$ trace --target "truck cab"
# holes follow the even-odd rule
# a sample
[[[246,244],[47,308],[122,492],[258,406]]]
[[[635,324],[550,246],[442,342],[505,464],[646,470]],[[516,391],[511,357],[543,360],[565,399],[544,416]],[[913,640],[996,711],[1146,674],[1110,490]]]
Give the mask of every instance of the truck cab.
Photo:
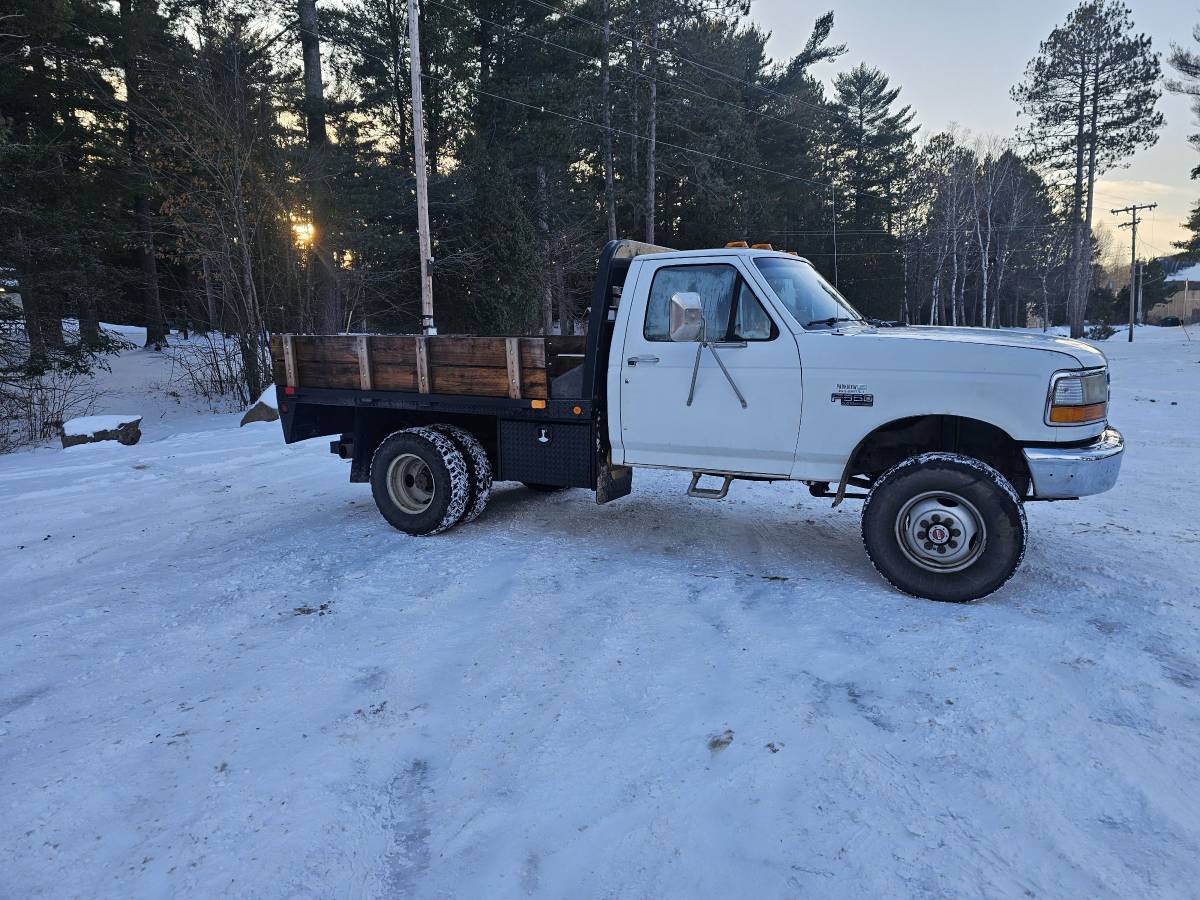
[[[1090,415],[1078,416],[1048,407],[1048,392],[1056,376],[1085,371],[1102,385],[1102,405],[1107,403],[1107,366],[1103,353],[1082,342],[1011,331],[940,327],[888,327],[870,323],[806,261],[794,255],[761,249],[729,248],[718,250],[649,253],[633,258],[622,289],[608,362],[609,436],[615,461],[625,465],[681,468],[721,475],[784,478],[814,482],[840,482],[857,453],[879,454],[890,433],[906,432],[925,449],[942,441],[912,433],[944,428],[949,417],[957,440],[986,455],[1025,493],[1046,500],[1095,492],[1104,482],[1064,484],[1052,471],[1043,472],[1024,450],[1064,448],[1097,441],[1107,429],[1106,411],[1093,402]],[[671,339],[670,313],[680,294],[699,301],[707,341]]]

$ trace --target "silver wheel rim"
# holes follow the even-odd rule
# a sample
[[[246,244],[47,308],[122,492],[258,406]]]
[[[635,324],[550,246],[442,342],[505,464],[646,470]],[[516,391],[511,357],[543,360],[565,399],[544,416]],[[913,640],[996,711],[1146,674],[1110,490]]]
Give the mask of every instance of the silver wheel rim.
[[[986,545],[986,526],[977,509],[966,499],[952,492],[935,491],[923,493],[909,500],[901,509],[896,518],[895,529],[899,546],[910,561],[924,570],[939,573],[952,573],[966,569],[978,560]]]
[[[395,459],[389,467],[387,480],[388,492],[393,502],[406,514],[415,515],[425,512],[430,507],[436,494],[436,484],[428,465],[424,460],[413,454],[403,454]]]

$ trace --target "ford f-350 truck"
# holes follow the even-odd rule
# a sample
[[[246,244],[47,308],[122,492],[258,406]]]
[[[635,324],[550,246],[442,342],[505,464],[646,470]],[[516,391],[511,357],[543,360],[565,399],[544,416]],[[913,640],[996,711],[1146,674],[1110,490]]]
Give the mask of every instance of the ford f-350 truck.
[[[684,252],[630,241],[612,241],[601,254],[584,338],[508,338],[391,336],[276,336],[272,342],[283,432],[287,442],[334,434],[331,450],[351,462],[351,481],[368,482],[386,521],[409,534],[430,535],[472,520],[484,511],[493,480],[519,481],[538,491],[588,487],[602,504],[629,495],[638,466],[690,473],[689,497],[721,500],[735,480],[806,482],[813,496],[863,500],[862,537],[870,561],[893,586],[918,597],[964,602],[987,596],[1006,582],[1020,564],[1026,544],[1025,502],[1077,498],[1111,489],[1117,478],[1124,448],[1122,435],[1108,425],[1109,375],[1104,354],[1083,342],[1011,331],[939,327],[897,327],[864,319],[808,262],[792,254],[743,246]]]

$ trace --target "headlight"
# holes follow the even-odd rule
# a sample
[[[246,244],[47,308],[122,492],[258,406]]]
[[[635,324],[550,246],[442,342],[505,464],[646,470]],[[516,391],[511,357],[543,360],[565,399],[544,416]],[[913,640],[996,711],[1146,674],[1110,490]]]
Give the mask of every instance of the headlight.
[[[1099,422],[1106,419],[1109,394],[1108,373],[1106,368],[1082,373],[1056,373],[1051,381],[1046,418],[1047,425],[1079,425]]]

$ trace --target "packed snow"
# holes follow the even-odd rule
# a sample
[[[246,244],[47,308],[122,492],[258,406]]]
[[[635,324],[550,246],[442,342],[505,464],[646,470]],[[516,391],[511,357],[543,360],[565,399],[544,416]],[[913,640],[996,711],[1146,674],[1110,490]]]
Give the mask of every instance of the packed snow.
[[[263,391],[252,406],[261,404],[274,410],[278,410],[277,401],[277,391],[274,385],[270,385]]]
[[[141,416],[125,414],[117,415],[93,415],[74,418],[64,423],[62,427],[63,434],[69,437],[90,436],[103,431],[114,431],[125,425],[140,421]]]
[[[146,409],[142,443],[35,449],[0,458],[0,496],[7,520],[0,544],[0,897],[676,897],[721,896],[1187,897],[1200,881],[1200,332],[1145,328],[1105,343],[1113,369],[1113,420],[1129,441],[1121,482],[1110,493],[1078,502],[1029,505],[1030,545],[1023,567],[1001,592],[972,606],[943,605],[899,595],[876,576],[860,545],[856,503],[833,509],[798,485],[737,484],[723,503],[686,499],[686,475],[637,472],[634,495],[601,508],[582,490],[547,496],[502,483],[478,521],[430,539],[392,531],[323,439],[283,446],[278,422],[247,425],[164,393],[163,356],[133,349],[114,362],[113,389],[96,412]]]

